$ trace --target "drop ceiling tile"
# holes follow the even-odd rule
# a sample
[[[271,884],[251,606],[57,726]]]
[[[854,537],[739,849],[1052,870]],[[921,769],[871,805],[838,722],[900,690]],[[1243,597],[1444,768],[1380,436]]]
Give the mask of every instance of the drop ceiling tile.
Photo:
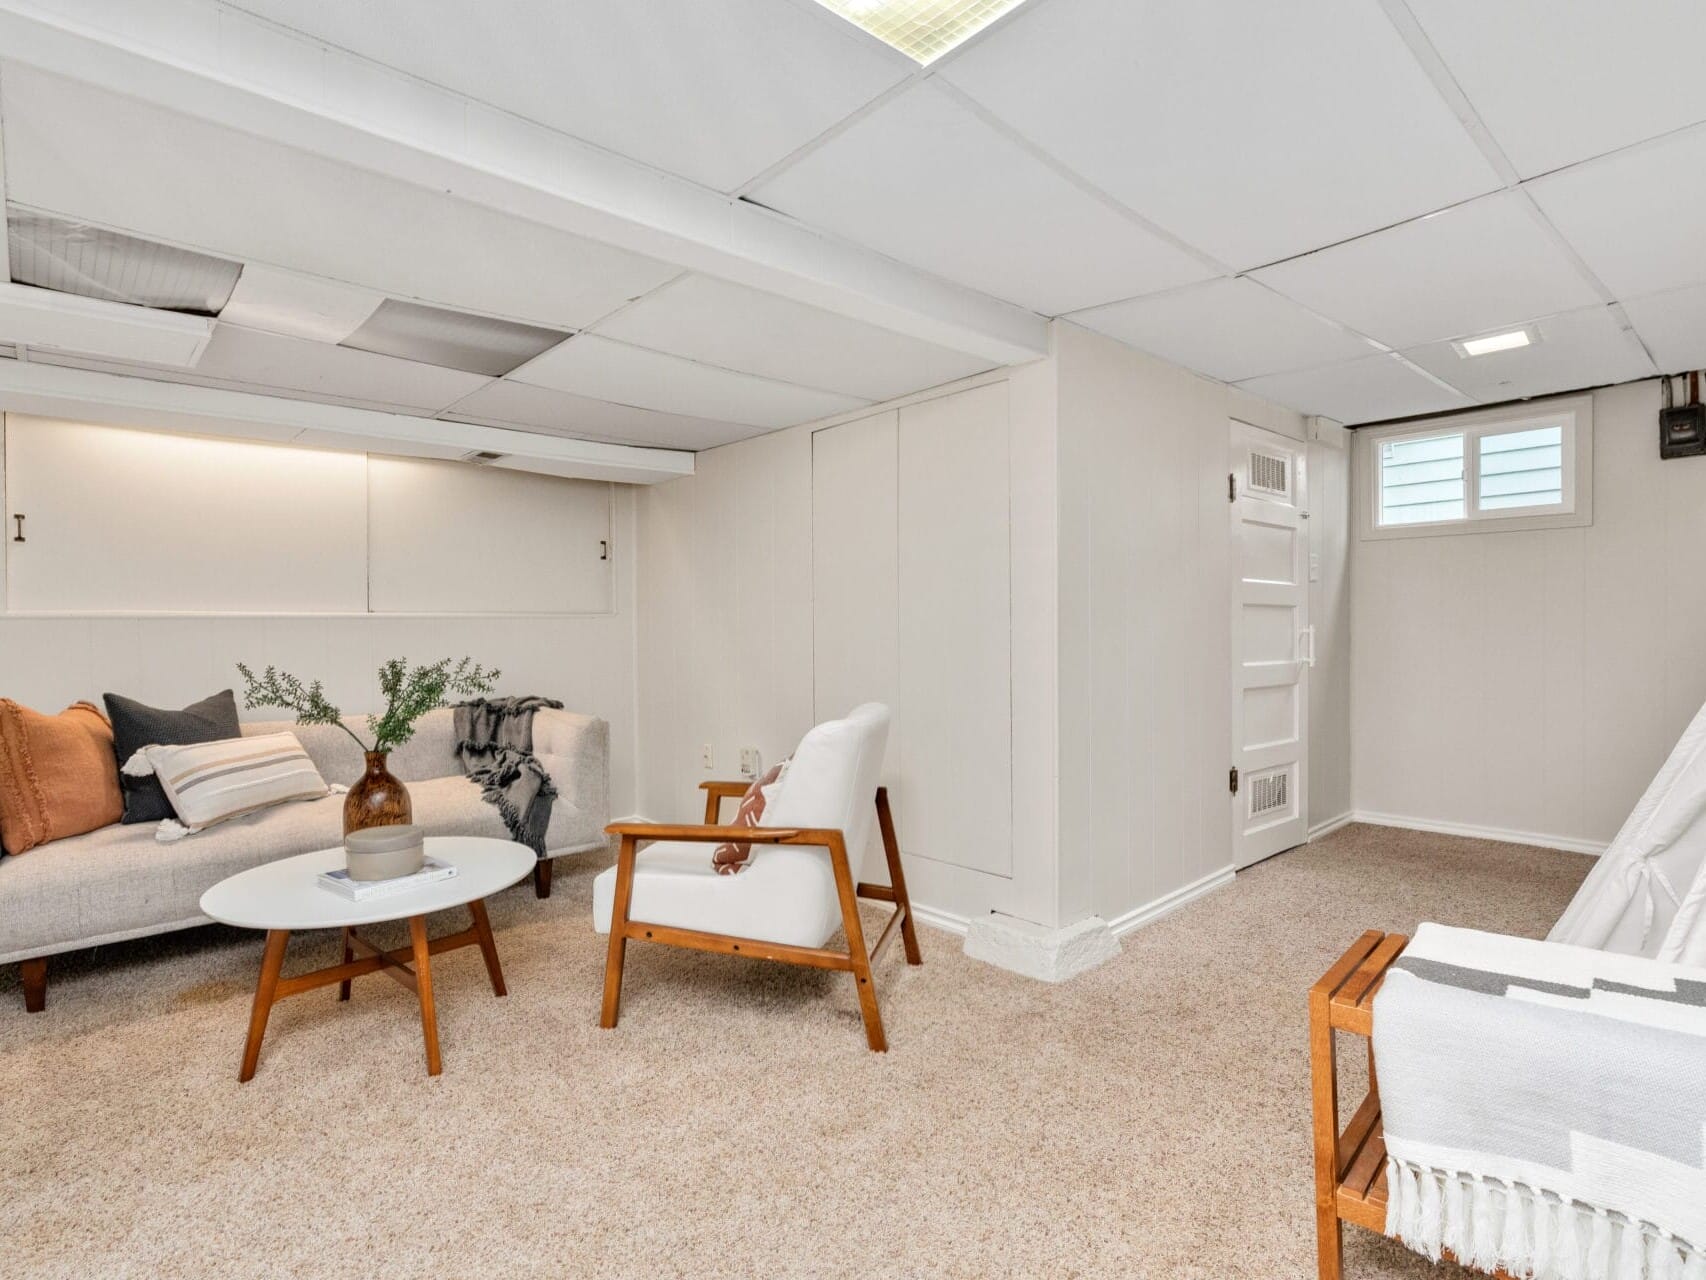
[[[826,14],[781,0],[664,0],[615,4],[603,0],[503,5],[502,17],[460,0],[244,0],[243,7],[278,23],[462,94],[718,189],[729,190],[757,175],[911,73],[913,63]]]
[[[1374,349],[1366,342],[1309,313],[1306,309],[1247,279],[1222,279],[1150,297],[1121,302],[1073,314],[1070,320],[1207,376],[1229,382],[1264,374],[1354,359]]]
[[[443,416],[449,419],[525,429],[554,435],[635,445],[700,450],[759,434],[764,428],[666,413],[589,398],[509,380],[497,380],[471,395]]]
[[[1706,283],[1706,254],[1703,250],[1699,210],[1706,205],[1706,126],[1540,178],[1527,185],[1527,190],[1595,273],[1620,299],[1664,291],[1687,284]]]
[[[1473,403],[1466,395],[1441,387],[1391,355],[1382,354],[1310,370],[1280,373],[1242,381],[1237,385],[1253,394],[1306,413],[1329,417],[1348,426],[1467,406]]]
[[[470,394],[489,380],[480,376],[352,350],[320,342],[285,337],[218,323],[195,369],[177,369],[137,363],[52,357],[47,352],[32,352],[32,357],[47,362],[166,381],[238,389],[290,398],[415,412],[440,410]]]
[[[1462,336],[1600,302],[1599,296],[1537,220],[1520,193],[1503,192],[1252,273],[1255,279],[1394,348]]]
[[[514,380],[602,400],[669,413],[778,429],[834,414],[867,403],[858,398],[796,386],[696,362],[584,333],[549,351],[512,374]]]
[[[944,91],[927,82],[894,99],[755,190],[753,199],[912,265],[1049,316],[1207,278],[1212,272],[1190,256],[1086,193]]]
[[[569,329],[580,328],[681,273],[675,266],[260,139],[208,120],[194,119],[10,62],[0,83],[8,198],[24,206],[53,210],[155,239],[350,284],[391,296]]]
[[[941,72],[1012,126],[1106,191],[1175,235],[1242,270],[1397,223],[1498,187],[1497,177],[1376,3],[1257,4],[1133,3],[1129,0],[1077,0],[1024,10]]]
[[[363,324],[384,300],[383,295],[344,284],[252,263],[245,265],[230,299],[218,316],[222,322],[280,335],[337,344]]]
[[[1656,362],[1659,372],[1670,373],[1706,369],[1706,284],[1628,300],[1622,305]]]
[[[341,343],[351,348],[489,376],[501,376],[568,338],[567,332],[386,298],[365,322]]]
[[[703,275],[689,275],[662,288],[595,326],[599,335],[726,368],[880,402],[989,369],[989,360],[935,345],[781,297]]]
[[[1653,376],[1656,371],[1636,338],[1622,327],[1610,307],[1600,306],[1532,322],[1539,339],[1527,347],[1470,357],[1460,357],[1449,341],[1404,350],[1405,357],[1478,400],[1491,403]]]
[[[1700,73],[1700,49],[1706,46],[1706,9],[1696,0],[1642,0],[1638,3],[1573,5],[1562,11],[1554,0],[1408,0],[1409,7],[1482,119],[1523,177],[1529,177],[1706,119],[1706,77]]]

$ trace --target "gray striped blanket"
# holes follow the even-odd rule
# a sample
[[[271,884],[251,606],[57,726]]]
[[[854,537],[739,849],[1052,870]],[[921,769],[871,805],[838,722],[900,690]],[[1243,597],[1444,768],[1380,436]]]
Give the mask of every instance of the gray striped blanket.
[[[1706,970],[1596,950],[1424,924],[1389,973],[1374,1003],[1373,1033],[1388,1157],[1388,1234],[1436,1261],[1445,1249],[1470,1266],[1544,1280],[1706,1280]]]

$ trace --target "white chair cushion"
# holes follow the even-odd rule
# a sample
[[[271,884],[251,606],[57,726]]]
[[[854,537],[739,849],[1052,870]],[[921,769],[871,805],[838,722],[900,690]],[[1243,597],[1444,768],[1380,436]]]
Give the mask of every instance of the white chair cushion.
[[[816,948],[825,944],[843,923],[828,851],[817,847],[754,845],[751,861],[736,875],[718,875],[712,867],[712,843],[660,842],[638,852],[630,920]],[[802,740],[774,794],[768,798],[762,825],[769,828],[825,828],[843,831],[851,866],[856,868],[871,828],[889,721],[888,708],[868,702],[841,719],[815,726]],[[598,932],[609,932],[617,868],[611,867],[594,879],[594,924]]]
[[[630,913],[631,920],[800,946],[822,947],[842,925],[839,903],[828,853],[818,848],[757,846],[751,863],[737,875],[717,875],[710,862],[710,843],[660,842],[639,850]],[[594,880],[593,914],[596,931],[609,932],[617,869],[613,866],[600,873]]]

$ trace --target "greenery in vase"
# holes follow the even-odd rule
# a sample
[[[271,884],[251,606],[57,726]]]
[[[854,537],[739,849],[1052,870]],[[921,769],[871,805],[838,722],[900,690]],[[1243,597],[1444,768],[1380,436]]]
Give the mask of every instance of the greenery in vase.
[[[296,711],[298,724],[334,725],[346,731],[365,752],[388,752],[411,739],[416,721],[429,711],[446,705],[448,692],[468,697],[490,693],[502,672],[483,668],[466,656],[456,663],[448,658],[410,668],[405,659],[390,659],[379,668],[379,686],[387,702],[384,714],[367,716],[367,726],[374,739],[371,747],[343,723],[340,710],[326,699],[321,681],[306,682],[269,664],[258,678],[245,663],[236,664],[245,682],[245,708],[280,707]]]

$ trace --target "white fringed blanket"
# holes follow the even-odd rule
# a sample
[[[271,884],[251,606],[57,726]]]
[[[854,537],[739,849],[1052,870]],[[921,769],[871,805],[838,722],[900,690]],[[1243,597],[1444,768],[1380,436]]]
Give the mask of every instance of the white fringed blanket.
[[[1388,1234],[1436,1261],[1445,1249],[1473,1267],[1548,1280],[1706,1280],[1706,970],[1581,948],[1424,924],[1388,974],[1374,1004],[1373,1034],[1388,1158]]]

